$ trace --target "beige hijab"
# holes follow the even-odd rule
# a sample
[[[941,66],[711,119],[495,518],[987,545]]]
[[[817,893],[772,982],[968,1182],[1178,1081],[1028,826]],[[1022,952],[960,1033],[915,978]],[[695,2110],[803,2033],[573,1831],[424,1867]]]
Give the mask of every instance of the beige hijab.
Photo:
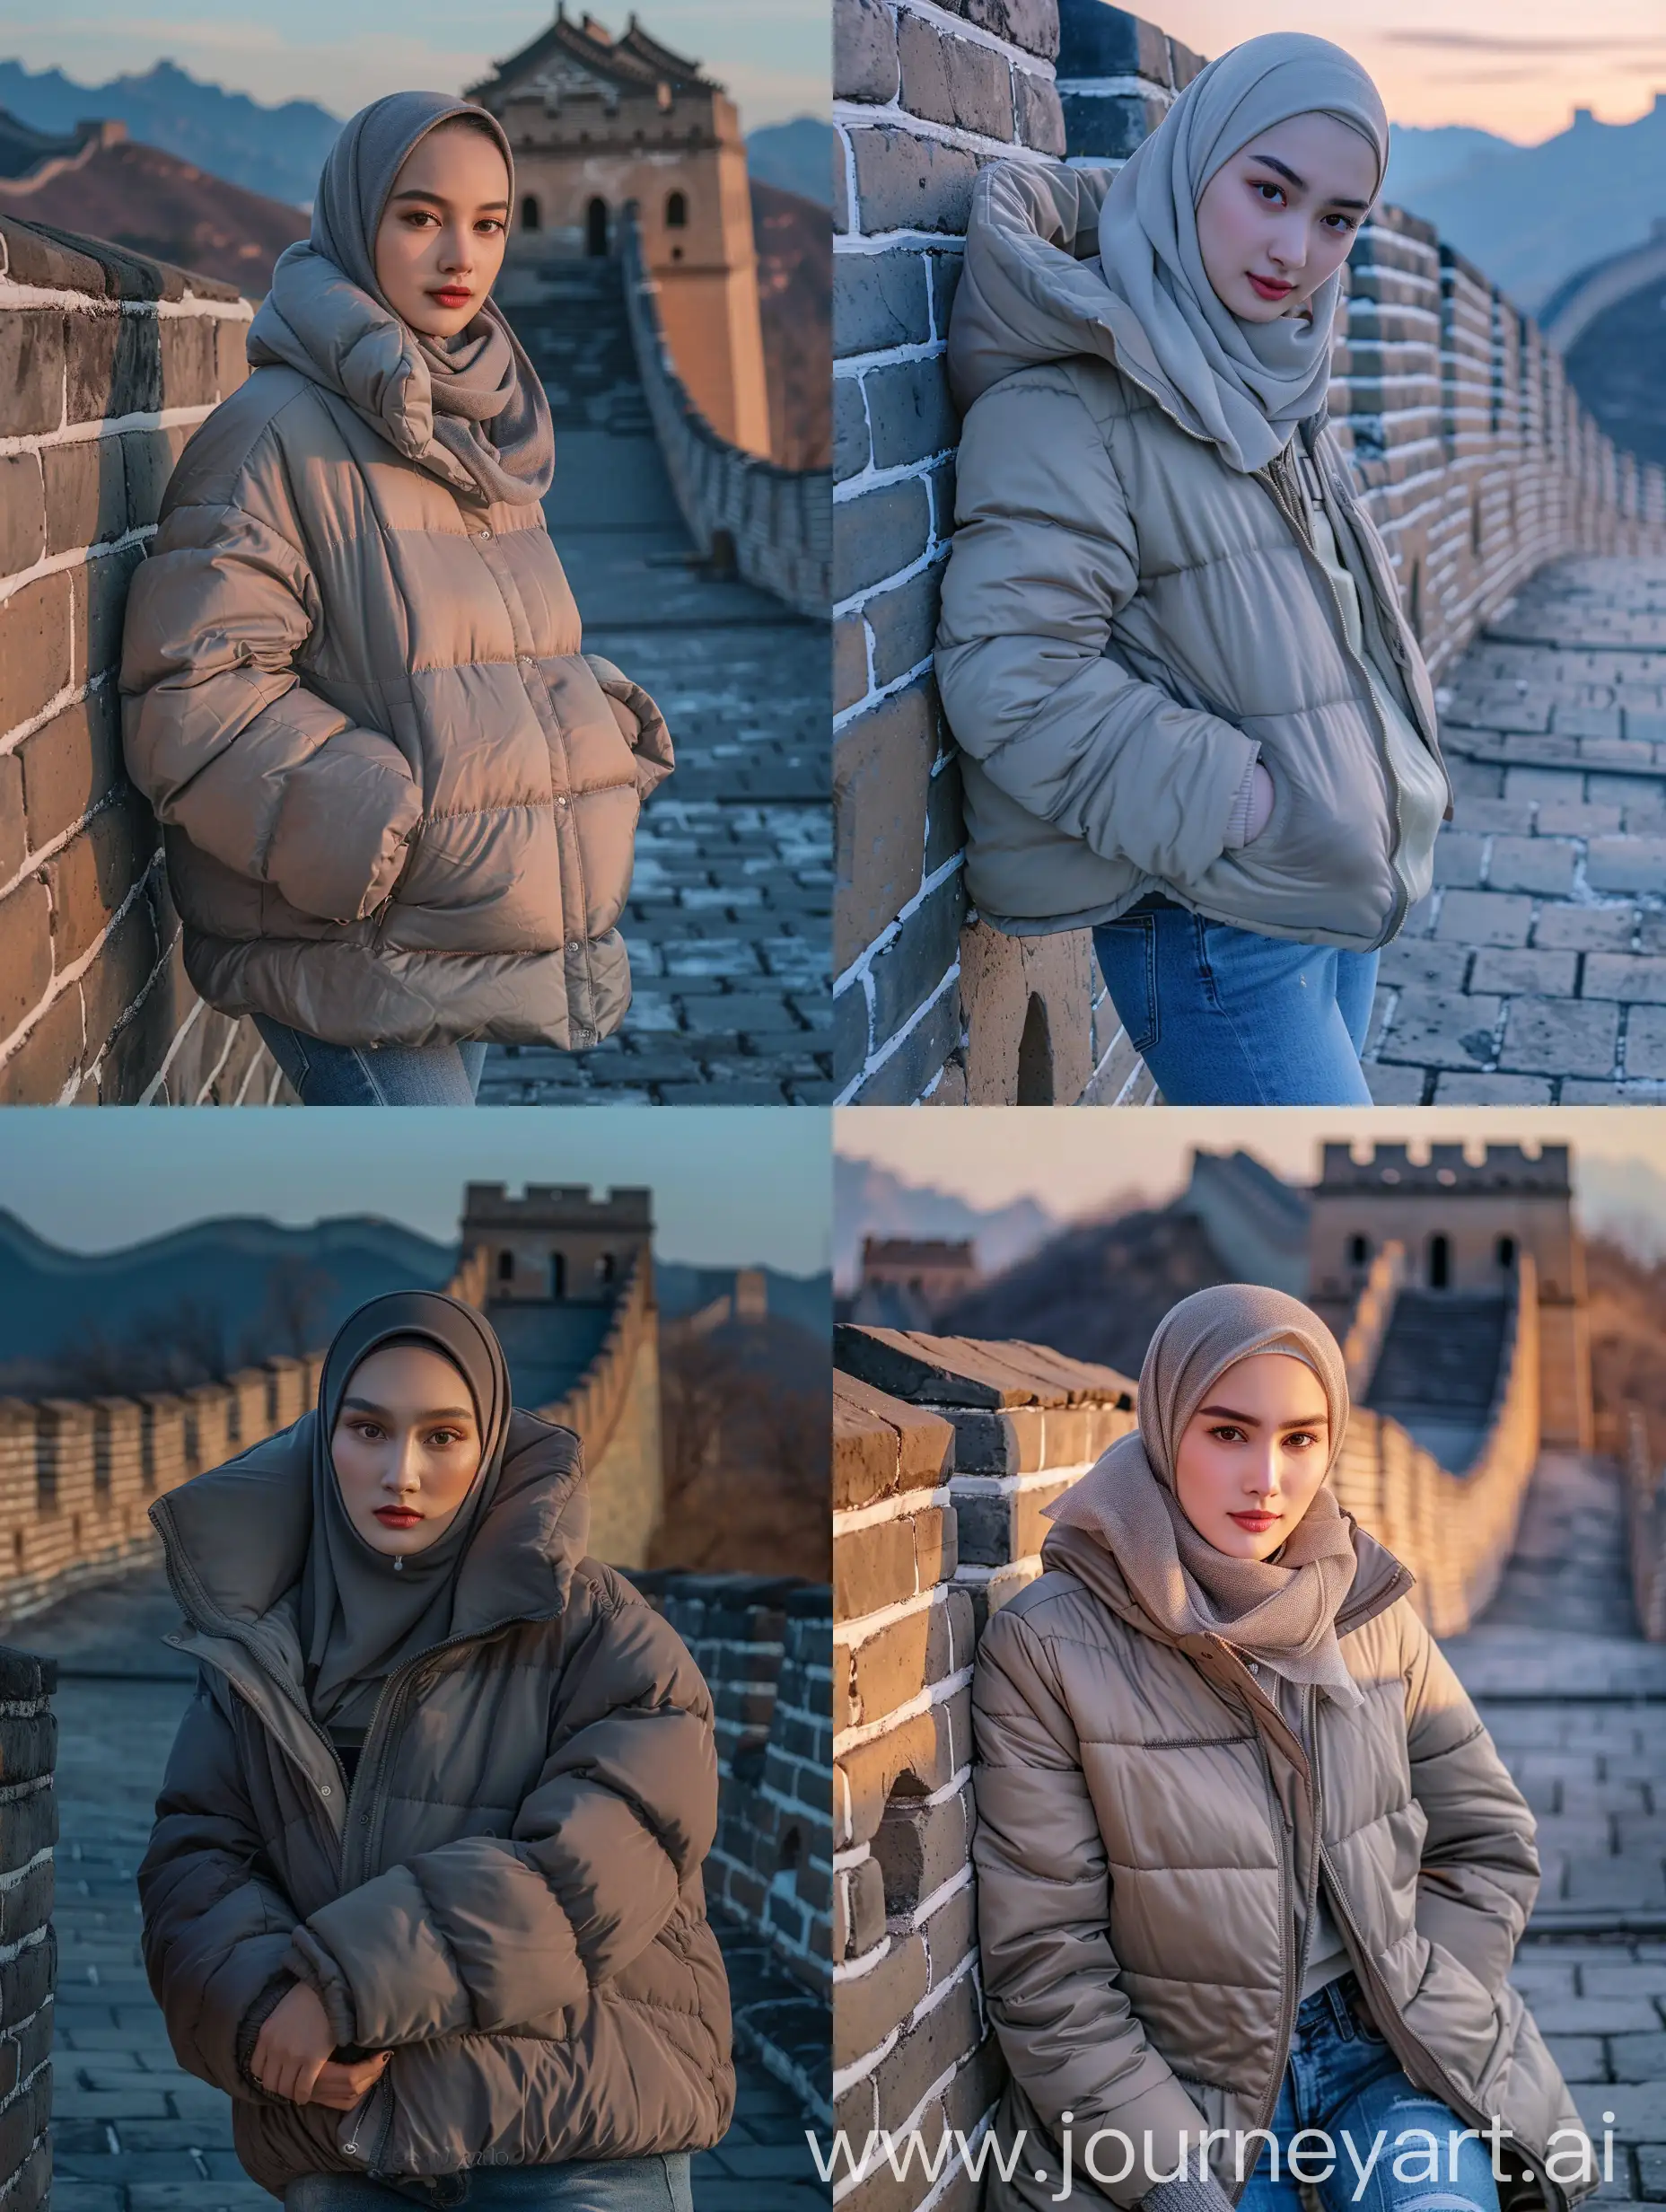
[[[1222,1374],[1242,1358],[1274,1352],[1293,1356],[1311,1367],[1323,1385],[1330,1421],[1327,1483],[1345,1436],[1351,1403],[1342,1356],[1332,1333],[1311,1310],[1283,1292],[1258,1286],[1227,1285],[1196,1293],[1172,1308],[1154,1331],[1141,1368],[1137,1429],[1110,1447],[1083,1479],[1044,1510],[1057,1524],[1087,1530],[1110,1551],[1138,1603],[1156,1625],[1178,1637],[1213,1634],[1296,1682],[1319,1684],[1340,1705],[1363,1702],[1338,1649],[1334,1619],[1355,1576],[1353,1524],[1328,1486],[1320,1488],[1274,1559],[1254,1561],[1230,1557],[1209,1543],[1186,1516],[1174,1489],[1174,1466],[1180,1437]]]

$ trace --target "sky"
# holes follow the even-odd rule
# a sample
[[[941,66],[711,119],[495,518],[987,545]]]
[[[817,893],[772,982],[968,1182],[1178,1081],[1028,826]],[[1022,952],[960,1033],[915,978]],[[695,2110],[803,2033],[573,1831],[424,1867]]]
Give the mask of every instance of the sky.
[[[197,1219],[251,1212],[296,1226],[337,1215],[381,1215],[440,1241],[454,1239],[466,1181],[648,1186],[653,1189],[660,1258],[715,1268],[761,1263],[802,1276],[829,1265],[829,1114],[820,1110],[680,1109],[661,1114],[603,1109],[498,1109],[488,1114],[308,1112],[279,1110],[114,1111],[7,1108],[0,1123],[0,1204],[55,1244],[86,1252],[118,1249]]]
[[[36,70],[56,66],[78,81],[92,84],[169,57],[193,75],[273,106],[291,98],[311,99],[343,118],[377,97],[402,88],[459,90],[537,36],[554,17],[555,0],[471,0],[465,7],[434,0],[173,0],[163,13],[149,13],[107,0],[0,0],[0,53]],[[635,0],[644,28],[673,49],[701,60],[737,100],[745,128],[828,110],[830,96],[829,0]],[[604,0],[592,10],[616,36],[625,31],[630,0]],[[568,13],[582,18],[584,0],[573,0]]]
[[[1393,121],[1414,127],[1469,124],[1523,144],[1536,143],[1567,127],[1574,107],[1589,107],[1603,123],[1627,123],[1651,108],[1654,88],[1666,89],[1666,11],[1658,0],[1585,0],[1577,8],[1556,0],[1368,0],[1357,17],[1319,0],[1155,0],[1148,13],[1172,36],[1211,57],[1248,37],[1276,30],[1308,31],[1344,45],[1372,72]]]
[[[1666,1114],[1656,1109],[1540,1109],[1529,1112],[1466,1108],[1446,1109],[1267,1110],[845,1109],[835,1113],[835,1144],[839,1154],[876,1163],[914,1185],[944,1189],[986,1211],[1029,1196],[1061,1219],[1092,1214],[1135,1193],[1163,1199],[1183,1186],[1193,1149],[1248,1150],[1281,1176],[1305,1181],[1316,1175],[1323,1141],[1352,1137],[1360,1153],[1371,1142],[1409,1142],[1416,1154],[1429,1140],[1507,1143],[1566,1142],[1574,1146],[1576,1186],[1583,1165],[1604,1193],[1627,1192],[1644,1244],[1666,1245]]]

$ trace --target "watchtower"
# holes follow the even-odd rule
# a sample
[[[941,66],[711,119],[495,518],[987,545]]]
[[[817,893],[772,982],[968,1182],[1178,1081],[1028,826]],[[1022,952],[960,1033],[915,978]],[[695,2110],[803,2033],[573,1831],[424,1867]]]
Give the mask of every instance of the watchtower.
[[[600,1199],[586,1187],[528,1185],[522,1195],[511,1197],[504,1185],[469,1183],[466,1192],[462,1237],[466,1255],[479,1254],[484,1262],[484,1291],[488,1308],[529,1301],[611,1306],[636,1257],[652,1249],[652,1192],[644,1188],[615,1189]]]
[[[1520,1253],[1530,1253],[1535,1264],[1539,1312],[1542,1428],[1544,1443],[1589,1450],[1593,1441],[1584,1252],[1574,1213],[1569,1147],[1546,1143],[1533,1157],[1519,1145],[1488,1145],[1478,1163],[1469,1159],[1461,1144],[1431,1144],[1426,1161],[1413,1161],[1404,1144],[1381,1144],[1358,1161],[1347,1143],[1327,1143],[1310,1213],[1310,1300],[1332,1325],[1345,1324],[1374,1258],[1392,1240],[1405,1248],[1407,1286],[1433,1292],[1498,1292],[1508,1287]]]
[[[466,92],[503,123],[515,155],[517,205],[511,218],[510,251],[515,257],[604,257],[617,251],[619,214],[634,201],[644,265],[658,288],[660,317],[676,367],[696,404],[720,437],[765,457],[771,443],[746,154],[737,110],[723,86],[642,30],[634,13],[618,40],[589,13],[575,22],[561,6],[552,26]]]

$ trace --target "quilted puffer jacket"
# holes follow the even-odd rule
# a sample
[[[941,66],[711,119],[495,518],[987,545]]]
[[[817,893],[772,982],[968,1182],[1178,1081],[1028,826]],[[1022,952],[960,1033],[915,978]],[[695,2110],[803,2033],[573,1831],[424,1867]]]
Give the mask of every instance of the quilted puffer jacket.
[[[1406,1597],[1407,1570],[1356,1527],[1357,1576],[1336,1619],[1340,1649],[1365,1703],[1351,1710],[1303,1689],[1311,1762],[1263,1665],[1258,1676],[1215,1635],[1172,1640],[1140,1609],[1110,1553],[1083,1529],[1064,1528],[1047,1537],[1040,1576],[994,1614],[980,1642],[974,1681],[976,1870],[984,1989],[1010,2078],[995,2125],[1002,2146],[1026,2135],[1009,2181],[989,2164],[986,2212],[1040,2212],[1059,2190],[1061,2115],[1067,2111],[1077,2151],[1096,2129],[1120,2129],[1135,2147],[1126,2180],[1099,2189],[1074,2166],[1073,2203],[1135,2205],[1150,2185],[1140,2154],[1148,2130],[1155,2175],[1175,2174],[1186,2130],[1194,2167],[1204,2128],[1244,2132],[1268,2124],[1287,2060],[1305,1933],[1320,1883],[1376,2022],[1411,2080],[1479,2129],[1502,2117],[1505,2161],[1520,2156],[1521,2194],[1565,2212],[1598,2186],[1593,2153],[1565,2081],[1508,1971],[1539,1883],[1532,1817],[1460,1683]],[[1235,2202],[1242,2191],[1230,2140],[1210,2146],[1212,2170]],[[1114,2141],[1095,2155],[1107,2177],[1127,2161]]]
[[[715,1834],[717,1801],[712,1698],[680,1638],[618,1575],[583,1552],[583,1469],[573,1433],[516,1412],[499,1489],[460,1572],[452,1635],[390,1674],[351,1784],[305,1703],[294,1593],[308,1537],[311,1415],[152,1507],[186,1627],[170,1640],[202,1670],[165,1772],[153,1838],[138,1873],[145,1967],[181,2066],[231,2094],[236,2153],[251,2177],[276,2196],[302,2172],[452,2173],[477,2164],[529,2165],[709,2147],[725,2133],[734,2100],[728,1983],[705,1908],[700,1866]],[[340,2047],[392,2051],[381,2079],[351,2113],[267,2096],[248,2071],[259,2023],[297,1979],[320,1991]]]
[[[672,768],[666,725],[651,698],[608,662],[582,654],[580,617],[539,507],[471,501],[396,449],[338,395],[286,365],[259,367],[194,434],[170,480],[159,529],[128,595],[120,680],[127,768],[163,823],[171,890],[184,923],[187,973],[204,999],[229,1014],[263,1014],[335,1044],[419,1046],[469,1037],[584,1049],[616,1030],[630,1000],[628,961],[617,925],[628,888],[639,803]]]

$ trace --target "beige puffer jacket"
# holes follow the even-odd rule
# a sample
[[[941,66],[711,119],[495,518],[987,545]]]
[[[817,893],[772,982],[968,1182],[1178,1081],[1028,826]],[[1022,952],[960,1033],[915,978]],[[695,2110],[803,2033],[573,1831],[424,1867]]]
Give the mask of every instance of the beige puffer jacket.
[[[186,1628],[168,1641],[200,1663],[201,1681],[168,1761],[151,1843],[138,1873],[145,1965],[180,2065],[232,2095],[234,2146],[248,2172],[276,2196],[301,2172],[450,2173],[479,2164],[522,2165],[705,2148],[725,2133],[734,2099],[727,1978],[705,1909],[700,1867],[716,1829],[717,1778],[710,1691],[679,1637],[618,1575],[583,1552],[583,1480],[576,1436],[516,1411],[496,1498],[469,1545],[449,1637],[390,1674],[350,1789],[329,1741],[305,1707],[294,1598],[310,1524],[311,1415],[152,1507]],[[393,2051],[381,2081],[351,2113],[268,2097],[247,2072],[259,2023],[297,1977],[319,1988],[341,2045]]]
[[[1135,2204],[1148,2186],[1138,2158],[1126,2183],[1098,2190],[1081,2171],[1079,2149],[1096,2129],[1120,2129],[1139,2153],[1149,2129],[1157,2174],[1173,2174],[1186,2129],[1194,2163],[1203,2127],[1248,2131],[1269,2120],[1285,2066],[1301,1979],[1298,1940],[1320,1880],[1377,2022],[1410,2078],[1477,2127],[1502,2115],[1504,2149],[1568,2175],[1591,2156],[1567,2087],[1507,1972],[1539,1885],[1533,1819],[1451,1669],[1402,1593],[1411,1577],[1371,1536],[1355,1527],[1356,1580],[1336,1620],[1342,1655],[1367,1702],[1354,1711],[1303,1691],[1318,1749],[1312,1769],[1276,1699],[1217,1637],[1169,1640],[1137,1606],[1111,1556],[1083,1530],[1055,1529],[1042,1549],[1043,1573],[991,1617],[978,1654],[974,1683],[976,1867],[984,1992],[1011,2077],[995,2125],[1003,2146],[1027,2130],[1012,2181],[990,2181],[986,2212],[1039,2212],[1058,2189],[1060,2113],[1072,2112],[1075,2202]],[[1583,2183],[1541,2181],[1548,2212],[1564,2212],[1597,2186],[1594,2170]],[[1211,2146],[1212,2170],[1235,2200],[1241,2193],[1229,2144]],[[1114,2141],[1096,2154],[1101,2172],[1113,2175],[1127,2155]]]
[[[1094,925],[1157,891],[1210,917],[1268,935],[1365,951],[1400,928],[1407,901],[1397,874],[1398,788],[1365,668],[1349,648],[1332,585],[1309,540],[1295,458],[1288,447],[1267,471],[1237,474],[1108,357],[1112,339],[1061,276],[1093,254],[1108,171],[1039,170],[1004,162],[981,171],[950,333],[950,373],[966,418],[957,462],[956,529],[943,584],[935,663],[943,703],[962,759],[969,895],[992,925],[1020,935]],[[1426,742],[1436,787],[1443,784],[1433,691],[1383,549],[1332,435],[1317,421],[1302,426],[1342,557],[1359,586],[1365,640],[1373,663]],[[1224,849],[1234,802],[1258,745],[1275,789],[1271,820],[1250,846]]]
[[[127,768],[164,825],[171,887],[184,924],[187,973],[205,1000],[232,1015],[262,1013],[335,1044],[419,1046],[470,1037],[585,1049],[616,1030],[630,1000],[628,961],[616,926],[628,889],[639,803],[672,766],[665,724],[648,696],[608,663],[582,656],[579,614],[539,506],[471,503],[392,446],[341,398],[290,367],[259,367],[191,437],[169,483],[159,531],[131,585],[120,676]]]

